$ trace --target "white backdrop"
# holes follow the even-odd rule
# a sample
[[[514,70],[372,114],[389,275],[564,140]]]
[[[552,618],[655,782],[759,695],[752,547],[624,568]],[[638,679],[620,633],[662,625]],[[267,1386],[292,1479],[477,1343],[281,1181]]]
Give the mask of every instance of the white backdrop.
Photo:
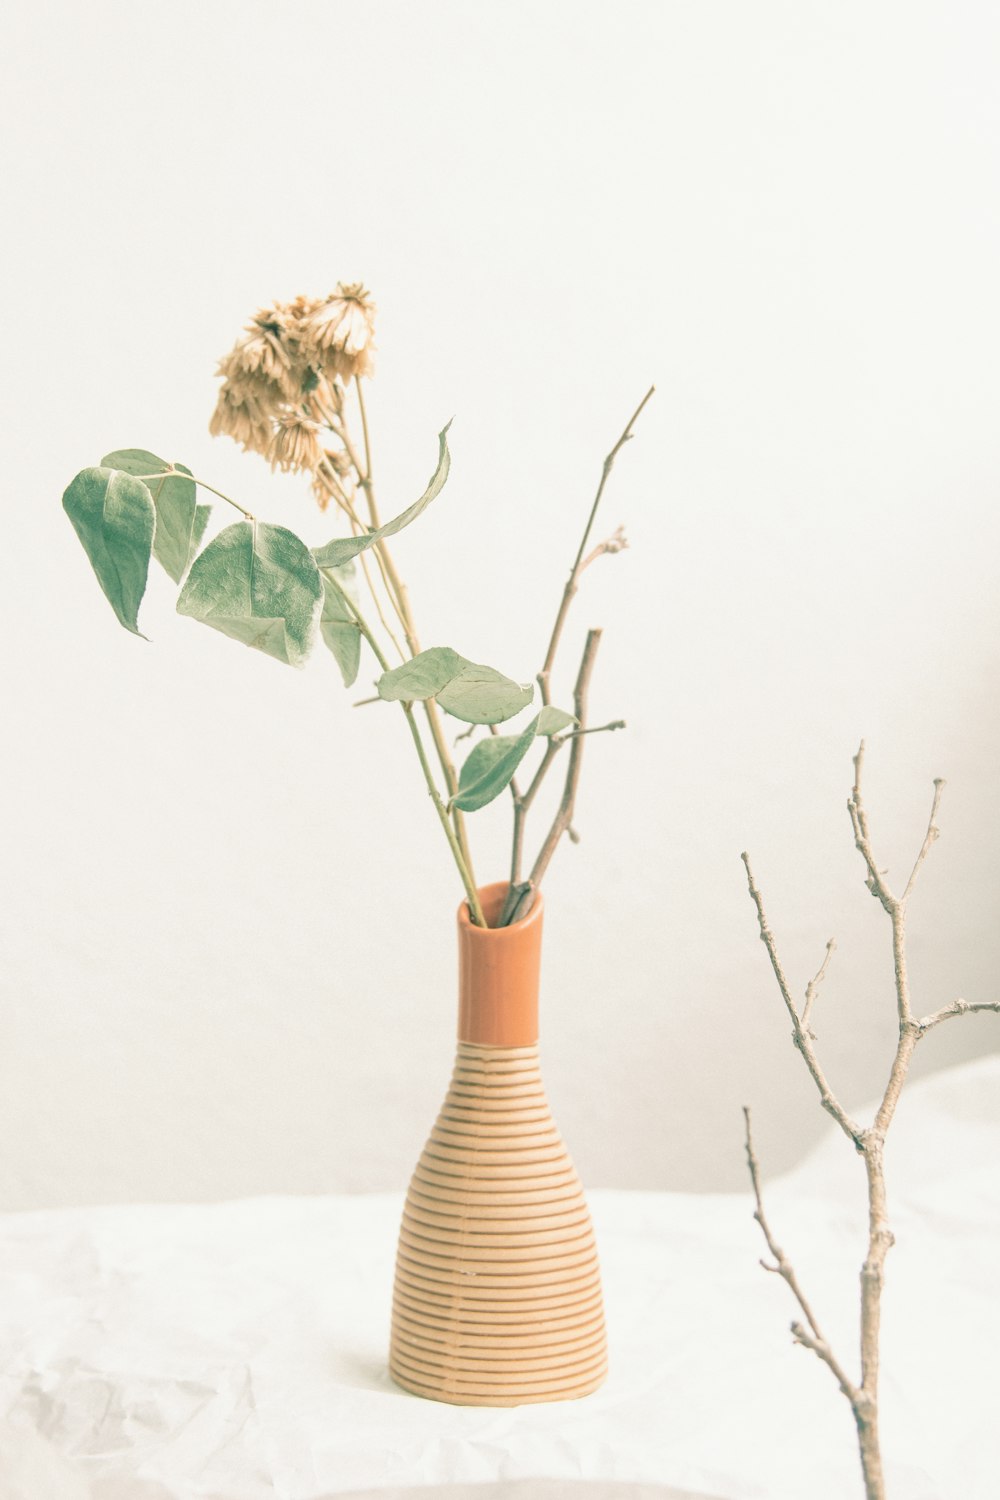
[[[885,916],[865,891],[845,807],[858,738],[868,738],[868,798],[877,851],[898,880],[920,846],[934,775],[947,777],[939,842],[912,904],[911,968],[918,1009],[996,996],[1000,748],[998,540],[1000,14],[989,4],[455,3],[175,3],[170,6],[12,4],[3,63],[5,327],[5,704],[0,1207],[402,1187],[447,1084],[455,1019],[453,913],[461,895],[398,714],[352,707],[325,655],[300,675],[172,613],[174,593],[159,577],[144,611],[149,645],[119,629],[59,506],[73,473],[119,445],[162,451],[317,545],[337,532],[299,483],[207,433],[216,363],[257,305],[363,278],[379,304],[379,365],[369,401],[385,513],[416,498],[433,465],[436,431],[453,415],[454,473],[441,500],[395,547],[423,637],[527,679],[536,671],[603,456],[651,380],[658,392],[615,471],[599,535],[625,522],[632,548],[592,568],[573,609],[558,695],[565,701],[586,626],[605,626],[592,711],[630,726],[588,744],[577,821],[583,842],[561,848],[550,873],[542,1011],[545,1073],[556,1114],[588,1186],[743,1187],[740,1103],[755,1103],[759,1152],[770,1172],[798,1160],[823,1126],[770,976],[738,855],[749,848],[790,973],[801,988],[833,934],[839,942],[816,1020],[821,1056],[849,1105],[876,1091],[892,1048],[891,956]],[[941,1027],[922,1045],[922,1070],[1000,1047],[995,1017]],[[473,818],[480,880],[503,876],[510,809],[504,801]]]

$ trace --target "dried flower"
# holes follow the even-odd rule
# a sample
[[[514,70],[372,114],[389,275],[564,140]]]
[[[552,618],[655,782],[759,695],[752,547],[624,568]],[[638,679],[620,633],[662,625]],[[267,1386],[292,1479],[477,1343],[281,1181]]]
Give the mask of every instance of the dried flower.
[[[261,376],[284,387],[289,380],[293,362],[291,352],[285,341],[286,330],[278,309],[261,310],[247,326],[244,336],[238,341],[225,363],[227,377]]]
[[[212,435],[228,434],[246,450],[265,454],[269,448],[272,432],[272,423],[267,412],[260,404],[253,390],[249,386],[235,387],[227,382],[220,390],[216,406],[208,428]]]
[[[223,380],[209,431],[229,435],[247,451],[258,451],[283,470],[316,470],[323,458],[318,429],[339,426],[345,395],[343,382],[373,370],[374,305],[361,284],[338,284],[336,291],[324,300],[302,296],[258,310],[230,352],[219,362],[218,371]],[[329,487],[320,484],[316,495],[322,505],[329,497]]]
[[[266,455],[271,463],[272,469],[279,468],[283,471],[313,471],[319,466],[322,455],[318,424],[302,412],[288,411],[279,416]]]
[[[311,367],[307,367],[303,373],[301,403],[308,415],[323,425],[328,425],[331,418],[340,418],[343,409],[344,391],[342,386],[338,381],[330,379],[323,373],[318,373]]]
[[[346,450],[325,449],[323,456],[338,477],[344,477],[350,474],[353,467],[352,461]]]
[[[338,376],[345,381],[361,375],[370,375],[373,371],[375,305],[361,283],[338,284],[335,292],[299,321],[299,326],[307,346],[314,351],[324,371],[331,379]]]

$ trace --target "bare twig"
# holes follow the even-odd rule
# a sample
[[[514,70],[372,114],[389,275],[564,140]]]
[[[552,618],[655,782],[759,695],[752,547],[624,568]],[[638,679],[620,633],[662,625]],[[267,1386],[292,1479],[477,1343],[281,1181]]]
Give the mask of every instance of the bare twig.
[[[935,820],[945,782],[943,778],[935,778],[934,783],[934,793],[927,831],[902,897],[904,903],[911,892],[921,867],[927,856],[932,845],[940,835],[940,831],[936,825]]]
[[[795,1341],[812,1349],[830,1367],[851,1404],[857,1432],[867,1500],[885,1500],[878,1427],[879,1336],[885,1259],[895,1240],[888,1222],[883,1148],[916,1044],[930,1029],[951,1018],[975,1012],[1000,1012],[1000,1001],[970,1003],[961,998],[918,1020],[913,1017],[906,962],[905,939],[906,905],[918,875],[939,832],[935,822],[944,781],[936,779],[927,831],[901,898],[894,895],[875,859],[861,788],[864,741],[854,758],[855,779],[848,805],[855,842],[866,866],[866,886],[882,905],[891,919],[898,1032],[896,1047],[883,1095],[870,1128],[860,1129],[853,1123],[829,1088],[817,1061],[807,1023],[833,947],[832,939],[817,975],[808,985],[801,1017],[797,1012],[745,853],[744,857],[751,895],[756,905],[761,938],[765,942],[784,1003],[792,1019],[794,1041],[818,1087],[824,1107],[836,1118],[864,1159],[867,1185],[869,1228],[868,1251],[860,1273],[860,1384],[854,1385],[833,1360],[786,1258],[774,1241],[762,1210],[758,1167],[751,1143],[749,1114],[746,1110],[747,1150],[757,1218],[775,1264],[761,1263],[785,1278],[806,1318],[808,1329],[798,1322],[791,1325]]]
[[[982,1002],[968,1002],[963,999],[958,999],[947,1006],[919,1020],[914,1023],[921,1036],[942,1022],[955,1017],[968,1014],[989,1012],[1000,1013],[1000,1001]]]
[[[803,1057],[819,1092],[822,1104],[859,1151],[862,1147],[862,1132],[833,1094],[817,1058],[812,1039],[796,1007],[777,952],[773,935],[768,925],[760,893],[755,882],[748,855],[745,851],[741,856],[746,868],[749,890],[757,910],[761,941],[765,943],[782,996],[793,1024],[793,1041]]]
[[[632,428],[656,389],[651,386],[628,421],[624,430],[604,460],[600,480],[559,606],[542,668],[537,675],[543,706],[550,706],[550,678],[570,604],[577,590],[581,573],[602,555],[618,553],[629,545],[621,526],[588,554],[586,550],[598,508],[617,455],[633,435]],[[526,792],[522,792],[516,779],[511,779],[510,788],[513,804],[513,826],[509,890],[499,925],[506,925],[515,919],[515,912],[525,915],[530,906],[535,887],[549,861],[554,843],[550,846],[551,832],[527,882],[521,880],[521,870],[526,818],[530,807],[562,743],[589,731],[582,725],[573,733],[550,737],[541,761]],[[616,721],[600,728],[609,729],[624,727],[624,721]],[[566,830],[574,843],[579,837],[567,822]],[[589,635],[585,655],[591,644]]]
[[[571,828],[582,761],[583,736],[577,734],[570,742],[569,762],[560,805],[525,886],[512,884],[499,926],[509,925],[527,914],[534,900],[534,893],[542,879],[561,836]],[[602,632],[598,629],[591,629],[588,634],[574,690],[574,713],[580,727],[585,729],[590,680]],[[551,743],[546,750],[547,758],[552,748]],[[534,787],[541,773],[536,773]]]
[[[623,729],[627,727],[624,720],[619,719],[597,726],[566,731],[557,737],[557,743],[561,744],[566,741],[586,735]]]
[[[566,583],[542,668],[538,675],[543,704],[550,704],[549,682],[556,653],[570,604],[577,590],[585,553],[598,508],[617,455],[633,435],[632,428],[654,393],[655,387],[651,386],[632,415],[622,433],[604,460],[600,480],[579,547]],[[622,550],[602,544],[602,548],[595,550],[588,562],[601,551]]]
[[[811,1331],[807,1333],[800,1323],[792,1323],[791,1328],[796,1341],[814,1352],[831,1370],[847,1398],[853,1401],[856,1391],[821,1332],[810,1305],[802,1291],[793,1267],[782,1249],[775,1240],[764,1212],[760,1184],[759,1165],[753,1145],[750,1110],[744,1106],[746,1152],[756,1206],[754,1216],[761,1229],[774,1263],[760,1262],[764,1269],[780,1275],[786,1282],[799,1305]]]
[[[835,941],[831,938],[827,943],[825,955],[819,969],[813,979],[807,984],[803,1009],[801,1018],[802,1026],[808,1028],[815,999],[826,972],[830,958],[836,947]]]

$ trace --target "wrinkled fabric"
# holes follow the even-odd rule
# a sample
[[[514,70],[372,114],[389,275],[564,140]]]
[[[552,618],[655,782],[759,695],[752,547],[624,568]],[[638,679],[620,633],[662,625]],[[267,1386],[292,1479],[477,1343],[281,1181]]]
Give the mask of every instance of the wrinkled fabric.
[[[799,1313],[784,1283],[758,1265],[766,1250],[747,1194],[705,1195],[602,1191],[589,1193],[604,1275],[612,1369],[603,1389],[579,1401],[514,1408],[462,1408],[422,1400],[396,1389],[386,1372],[392,1278],[402,1194],[266,1199],[199,1205],[120,1206],[0,1215],[0,1500],[324,1500],[367,1493],[462,1500],[601,1500],[595,1482],[644,1485],[634,1500],[670,1500],[671,1492],[736,1500],[845,1500],[861,1491],[850,1409],[816,1356],[792,1345],[787,1326]],[[887,1263],[883,1326],[883,1447],[889,1493],[903,1500],[995,1500],[1000,1461],[996,1360],[1000,1323],[995,1274],[1000,1240],[1000,1058],[987,1058],[909,1086],[886,1152],[891,1218],[897,1241]],[[765,1205],[775,1237],[793,1261],[824,1333],[850,1372],[856,1372],[858,1273],[866,1248],[864,1172],[846,1141],[834,1131],[794,1173],[765,1184]]]

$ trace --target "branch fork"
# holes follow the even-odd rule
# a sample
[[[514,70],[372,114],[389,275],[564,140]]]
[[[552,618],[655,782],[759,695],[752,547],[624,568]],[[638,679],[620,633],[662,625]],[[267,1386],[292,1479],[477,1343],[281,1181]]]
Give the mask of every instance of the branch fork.
[[[1000,1013],[1000,1000],[970,1003],[961,998],[922,1018],[914,1018],[906,963],[905,922],[907,903],[921,869],[940,832],[936,822],[944,781],[936,778],[926,833],[901,897],[894,894],[874,855],[861,785],[865,745],[863,740],[854,759],[854,783],[847,803],[855,844],[865,864],[865,885],[882,906],[891,920],[898,1033],[896,1048],[880,1104],[871,1125],[863,1129],[853,1121],[828,1084],[817,1057],[809,1023],[835,944],[831,938],[818,971],[807,985],[801,1012],[795,1002],[781,963],[747,853],[742,854],[749,891],[757,911],[759,935],[766,946],[781,996],[793,1023],[793,1041],[817,1087],[822,1106],[832,1115],[864,1160],[868,1193],[869,1249],[860,1272],[860,1382],[851,1381],[822,1334],[789,1260],[775,1241],[764,1212],[757,1158],[753,1146],[749,1108],[744,1108],[746,1150],[757,1220],[774,1263],[761,1260],[763,1268],[785,1279],[806,1321],[791,1323],[793,1341],[812,1351],[831,1371],[850,1404],[855,1422],[867,1500],[885,1500],[878,1425],[879,1336],[885,1259],[895,1240],[888,1222],[883,1153],[888,1132],[917,1042],[937,1025],[956,1016],[985,1011]]]

